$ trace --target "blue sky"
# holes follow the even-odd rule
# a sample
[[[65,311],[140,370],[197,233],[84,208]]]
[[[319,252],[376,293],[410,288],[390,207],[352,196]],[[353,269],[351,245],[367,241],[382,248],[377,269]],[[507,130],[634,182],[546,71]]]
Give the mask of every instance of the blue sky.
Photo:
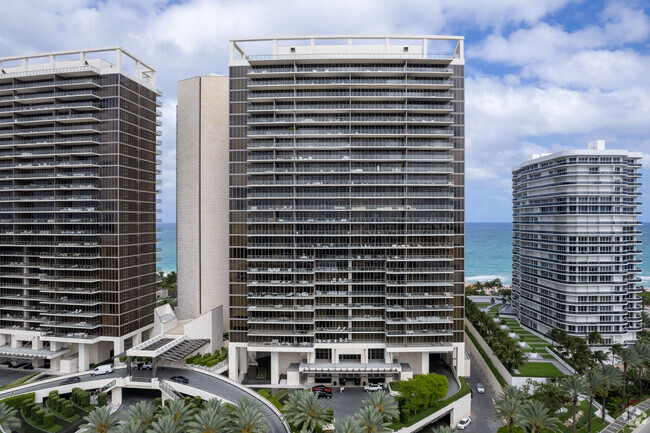
[[[322,1],[300,0],[178,1],[0,0],[3,12],[0,18],[0,57],[41,52],[120,45],[158,69],[158,86],[163,92],[163,222],[175,222],[175,111],[177,82],[188,77],[213,73],[227,74],[229,38],[323,34],[458,34],[466,37],[466,99],[467,221],[511,221],[510,169],[535,153],[586,147],[588,141],[605,138],[608,148],[644,151],[643,211],[650,209],[650,45],[650,9],[645,1],[486,0],[336,0]]]

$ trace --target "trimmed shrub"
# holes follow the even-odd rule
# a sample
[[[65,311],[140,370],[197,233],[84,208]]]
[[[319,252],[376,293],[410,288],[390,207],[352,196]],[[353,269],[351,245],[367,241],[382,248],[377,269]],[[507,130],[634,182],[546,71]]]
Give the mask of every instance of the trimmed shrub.
[[[184,399],[184,404],[187,406],[191,404],[191,398],[188,396],[187,395]]]
[[[155,407],[162,407],[162,398],[160,397],[156,397],[155,400]]]
[[[24,394],[6,398],[7,399],[0,400],[0,403],[5,403],[9,407],[17,409],[21,409],[26,401],[34,402],[35,397],[35,393],[31,392],[33,393]]]
[[[35,405],[31,407],[30,412],[30,418],[33,420],[37,419],[36,418],[36,412],[40,409],[38,405]]]
[[[30,418],[32,413],[32,408],[36,405],[32,402],[26,402],[28,403],[23,406],[23,415],[28,418]]]
[[[69,403],[65,405],[65,408],[63,412],[66,417],[71,417],[76,413],[72,404]]]
[[[46,428],[52,427],[54,424],[54,417],[53,413],[45,413],[43,417],[43,427]]]
[[[103,392],[102,392],[98,394],[98,396],[97,401],[99,406],[103,406],[107,405],[107,393]]]
[[[202,402],[202,400],[200,396],[194,396],[194,404],[198,407],[200,407]]]
[[[45,412],[43,409],[38,409],[36,412],[35,421],[38,425],[42,425],[43,423]]]
[[[54,397],[58,397],[58,391],[56,390],[52,390],[51,392],[50,390],[48,397],[50,398]]]
[[[82,407],[88,407],[90,404],[90,395],[89,393],[84,391],[85,392],[79,393],[79,405]]]
[[[119,360],[122,364],[123,363],[126,361],[126,357],[125,356],[121,356],[120,358],[119,356]]]

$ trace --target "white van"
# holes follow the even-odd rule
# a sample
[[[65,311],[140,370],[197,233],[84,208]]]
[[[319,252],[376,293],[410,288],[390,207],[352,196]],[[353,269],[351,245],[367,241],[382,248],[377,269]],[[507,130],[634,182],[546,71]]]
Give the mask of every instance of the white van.
[[[110,365],[105,365],[99,366],[92,371],[90,372],[91,376],[94,376],[106,374],[110,374],[114,372],[114,368],[113,365],[108,364]]]

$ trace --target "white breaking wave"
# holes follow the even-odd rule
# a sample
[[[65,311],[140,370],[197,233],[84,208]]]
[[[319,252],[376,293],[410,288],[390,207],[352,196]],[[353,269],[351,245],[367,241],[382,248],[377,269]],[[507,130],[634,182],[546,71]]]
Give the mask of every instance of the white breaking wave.
[[[466,282],[474,282],[478,281],[483,282],[491,281],[497,278],[502,279],[500,280],[504,283],[510,284],[509,283],[511,279],[511,275],[480,275],[476,276],[466,276],[465,279]]]

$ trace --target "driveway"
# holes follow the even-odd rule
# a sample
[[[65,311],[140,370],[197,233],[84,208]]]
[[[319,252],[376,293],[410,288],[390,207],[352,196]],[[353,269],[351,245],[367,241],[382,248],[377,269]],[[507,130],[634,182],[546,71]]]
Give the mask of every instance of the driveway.
[[[493,418],[495,412],[493,404],[494,393],[482,376],[478,368],[474,367],[471,370],[471,375],[466,380],[472,391],[471,413],[472,423],[465,431],[472,431],[490,433],[496,433],[503,424]],[[476,383],[483,383],[485,388],[485,394],[478,394],[476,387]]]
[[[20,369],[14,369],[2,368],[0,371],[0,387],[10,383],[23,377],[33,373],[33,371],[31,371]]]
[[[370,397],[363,389],[363,387],[352,387],[344,386],[344,393],[340,393],[340,387],[332,387],[332,399],[322,399],[320,400],[323,406],[324,407],[333,409],[336,420],[339,420],[349,415],[353,416],[364,406],[362,402]]]

